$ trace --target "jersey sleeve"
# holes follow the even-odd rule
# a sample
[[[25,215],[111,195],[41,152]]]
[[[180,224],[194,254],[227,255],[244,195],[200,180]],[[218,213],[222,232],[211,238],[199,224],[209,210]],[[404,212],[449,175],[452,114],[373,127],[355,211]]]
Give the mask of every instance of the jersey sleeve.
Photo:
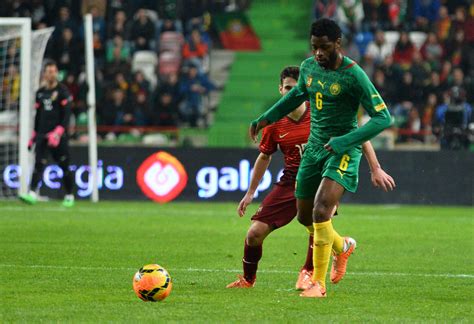
[[[371,118],[365,125],[349,133],[342,136],[332,138],[328,143],[336,154],[342,153],[369,140],[374,137],[386,128],[391,127],[391,117],[386,105],[378,92],[364,71],[357,65],[355,64],[353,74],[355,78],[356,89],[356,93],[359,97],[359,101],[362,106],[368,113]]]
[[[277,149],[278,145],[275,141],[272,135],[273,133],[273,127],[267,127],[263,129],[262,136],[259,146],[259,149],[261,153],[269,155],[273,154]]]
[[[61,88],[59,100],[60,112],[60,120],[58,126],[63,126],[61,127],[67,128],[69,123],[71,112],[72,97],[68,90],[65,86],[62,86]]]
[[[305,101],[308,100],[308,94],[305,83],[304,71],[304,67],[306,60],[301,64],[299,78],[296,86],[291,90],[283,97],[279,100],[269,109],[256,120],[251,123],[256,124],[261,121],[264,120],[268,121],[270,124],[275,122],[279,120],[295,109]]]
[[[35,98],[35,102],[34,106],[36,113],[35,112],[34,128],[33,128],[35,132],[38,132],[39,126],[40,115],[41,111],[40,106],[41,108],[41,102],[38,95],[39,91],[37,91],[36,94]]]

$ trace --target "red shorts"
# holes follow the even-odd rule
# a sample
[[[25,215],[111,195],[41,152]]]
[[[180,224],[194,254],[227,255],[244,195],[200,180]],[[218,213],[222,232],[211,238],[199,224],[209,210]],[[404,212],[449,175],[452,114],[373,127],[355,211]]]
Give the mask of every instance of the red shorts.
[[[269,194],[265,198],[258,209],[255,215],[250,219],[266,223],[274,229],[282,227],[292,221],[297,214],[297,205],[295,195],[294,197],[295,186],[295,182],[288,182],[286,183],[276,183]]]

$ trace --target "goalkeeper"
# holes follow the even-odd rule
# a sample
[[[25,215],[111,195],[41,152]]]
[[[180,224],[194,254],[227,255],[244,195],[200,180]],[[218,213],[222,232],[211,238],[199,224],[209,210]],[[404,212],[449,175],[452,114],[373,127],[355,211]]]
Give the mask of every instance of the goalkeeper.
[[[19,196],[21,200],[30,204],[35,204],[38,200],[36,192],[45,167],[47,163],[48,152],[50,152],[54,160],[62,170],[63,174],[63,182],[65,193],[64,199],[62,205],[66,207],[72,207],[74,204],[74,197],[72,193],[73,187],[73,177],[69,167],[70,158],[68,148],[68,140],[66,131],[71,113],[71,104],[72,98],[67,88],[57,80],[58,70],[56,63],[51,61],[45,64],[43,72],[43,77],[45,85],[37,91],[35,103],[36,114],[33,133],[27,147],[30,151],[35,145],[35,161],[34,170],[28,194]]]

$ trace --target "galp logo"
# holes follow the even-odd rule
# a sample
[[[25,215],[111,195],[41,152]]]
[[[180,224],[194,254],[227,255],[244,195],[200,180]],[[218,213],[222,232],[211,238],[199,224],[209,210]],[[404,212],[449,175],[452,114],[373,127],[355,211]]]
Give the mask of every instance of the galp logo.
[[[137,171],[137,183],[145,195],[149,198],[157,202],[162,203],[169,202],[178,196],[186,186],[188,177],[184,168],[180,161],[173,156],[165,152],[160,151],[148,157],[140,166]]]

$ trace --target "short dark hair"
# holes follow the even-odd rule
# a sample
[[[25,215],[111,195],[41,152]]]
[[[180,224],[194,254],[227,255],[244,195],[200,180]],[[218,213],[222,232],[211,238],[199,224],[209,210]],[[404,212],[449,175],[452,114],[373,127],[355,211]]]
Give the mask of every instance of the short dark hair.
[[[47,67],[50,66],[56,66],[57,68],[57,63],[53,60],[46,60],[44,63],[43,67],[43,71],[46,70]]]
[[[281,71],[280,76],[280,84],[283,84],[283,80],[288,77],[290,77],[296,80],[298,80],[299,76],[299,67],[297,66],[287,66]]]
[[[311,35],[316,37],[320,37],[327,36],[330,41],[335,41],[339,38],[341,38],[341,30],[338,24],[334,21],[330,19],[326,18],[322,18],[312,23],[311,28]]]

